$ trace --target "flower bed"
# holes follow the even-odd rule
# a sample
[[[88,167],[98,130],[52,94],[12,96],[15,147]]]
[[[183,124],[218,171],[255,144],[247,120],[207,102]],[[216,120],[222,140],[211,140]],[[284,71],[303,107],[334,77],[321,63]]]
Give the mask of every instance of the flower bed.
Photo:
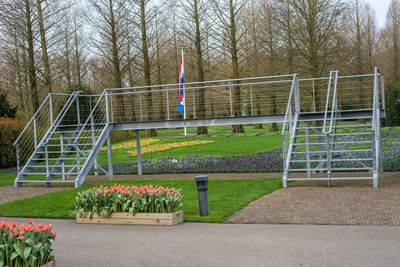
[[[178,142],[172,143],[158,144],[146,146],[141,148],[141,153],[143,154],[152,153],[156,152],[163,151],[175,148],[179,148],[191,146],[205,144],[212,143],[215,141],[204,140],[200,140],[202,141],[192,141]],[[132,150],[134,151],[128,151],[128,153],[132,156],[137,156],[137,150]]]
[[[8,221],[7,223],[3,220],[0,225],[0,266],[40,266],[54,261],[54,257],[51,253],[53,250],[54,241],[57,233],[52,232],[52,224],[45,226],[42,224],[35,225],[35,223],[30,220],[28,225],[23,224],[19,225],[17,223]]]
[[[91,189],[77,193],[74,210],[70,211],[71,215],[76,216],[78,223],[123,223],[123,221],[109,221],[117,218],[128,219],[127,224],[134,224],[135,218],[141,222],[137,224],[156,224],[158,219],[159,224],[171,224],[169,223],[161,223],[161,220],[172,220],[173,224],[183,221],[183,212],[179,210],[183,207],[182,197],[180,193],[181,189],[159,187],[155,186],[125,186],[116,184],[110,188],[101,186],[99,188],[95,187]],[[148,223],[142,221],[143,218],[149,218]],[[158,214],[165,214],[166,216],[161,216]],[[124,215],[117,215],[122,213]]]
[[[136,141],[128,141],[130,142],[125,142],[121,144],[116,144],[112,145],[112,150],[118,150],[125,149],[129,148],[136,147]],[[148,145],[149,144],[160,141],[160,139],[145,139],[141,141],[141,145],[144,146]],[[101,151],[107,151],[107,146],[105,146],[101,148]]]

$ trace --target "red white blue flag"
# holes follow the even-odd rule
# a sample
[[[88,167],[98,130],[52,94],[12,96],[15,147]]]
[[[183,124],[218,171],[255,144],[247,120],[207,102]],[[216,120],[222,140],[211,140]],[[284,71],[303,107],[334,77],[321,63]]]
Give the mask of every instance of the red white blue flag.
[[[184,85],[184,63],[183,50],[181,50],[181,61],[180,65],[179,84],[179,97],[178,110],[180,114],[184,113],[185,106],[184,89],[183,91]]]

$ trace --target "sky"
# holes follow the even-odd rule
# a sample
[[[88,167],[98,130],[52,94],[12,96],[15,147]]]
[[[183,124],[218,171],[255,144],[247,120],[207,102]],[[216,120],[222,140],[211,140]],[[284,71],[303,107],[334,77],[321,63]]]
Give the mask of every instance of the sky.
[[[384,27],[385,23],[385,19],[388,8],[390,4],[391,0],[366,0],[376,12],[377,23],[379,28],[381,29]]]

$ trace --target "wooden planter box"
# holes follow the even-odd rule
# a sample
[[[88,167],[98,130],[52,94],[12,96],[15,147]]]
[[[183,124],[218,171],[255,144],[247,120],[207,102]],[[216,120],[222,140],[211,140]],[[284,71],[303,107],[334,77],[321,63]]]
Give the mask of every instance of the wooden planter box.
[[[45,264],[40,266],[41,267],[55,267],[55,261],[51,261]]]
[[[76,216],[76,222],[83,224],[119,224],[152,225],[175,225],[183,222],[183,211],[182,210],[172,213],[137,213],[133,215],[129,213],[113,213],[106,217],[103,217],[96,214],[90,219],[85,216],[81,218],[78,213]]]

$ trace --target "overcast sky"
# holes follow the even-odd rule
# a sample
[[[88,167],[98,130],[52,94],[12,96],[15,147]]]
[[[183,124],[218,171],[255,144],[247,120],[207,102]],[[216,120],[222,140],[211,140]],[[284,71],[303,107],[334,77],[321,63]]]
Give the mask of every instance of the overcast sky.
[[[374,9],[376,13],[377,20],[378,26],[379,28],[383,28],[385,23],[385,19],[388,8],[391,1],[392,0],[366,0]]]

